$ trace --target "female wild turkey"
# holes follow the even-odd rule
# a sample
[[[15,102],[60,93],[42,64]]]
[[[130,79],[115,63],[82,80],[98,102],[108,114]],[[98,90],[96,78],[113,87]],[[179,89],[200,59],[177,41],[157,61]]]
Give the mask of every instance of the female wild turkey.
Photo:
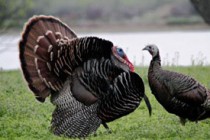
[[[35,95],[37,100],[44,102],[46,97],[51,96],[51,101],[56,107],[52,115],[52,126],[51,128],[54,134],[58,135],[62,135],[70,137],[84,137],[96,131],[98,127],[102,124],[107,128],[106,122],[109,122],[121,117],[134,111],[138,106],[142,98],[144,98],[151,114],[151,106],[144,92],[144,85],[141,78],[137,74],[133,73],[134,69],[133,65],[128,59],[126,55],[121,48],[116,47],[109,41],[95,37],[88,37],[78,38],[74,32],[65,24],[55,17],[49,16],[33,16],[26,25],[22,35],[22,38],[19,44],[21,68],[29,87]]]
[[[208,90],[198,82],[194,79],[188,76],[175,72],[168,71],[161,68],[161,61],[160,57],[159,50],[156,45],[148,45],[142,50],[147,50],[152,56],[152,60],[151,60],[148,72],[148,78],[150,87],[152,92],[161,105],[170,113],[172,113],[179,116],[181,122],[184,126],[187,118],[191,121],[195,121],[202,120],[210,116],[210,111],[209,113],[210,105],[210,91]]]

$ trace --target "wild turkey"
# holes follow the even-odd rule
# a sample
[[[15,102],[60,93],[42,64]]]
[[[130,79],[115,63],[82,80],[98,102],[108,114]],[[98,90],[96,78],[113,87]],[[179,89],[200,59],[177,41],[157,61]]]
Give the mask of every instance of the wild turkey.
[[[102,123],[107,129],[109,127],[105,124],[132,112],[138,107],[142,98],[144,98],[151,114],[151,107],[149,101],[144,93],[144,85],[142,80],[137,74],[133,73],[134,69],[133,65],[128,59],[126,55],[121,48],[115,47],[112,42],[95,37],[86,37],[78,38],[74,32],[65,24],[55,17],[49,16],[33,16],[25,26],[19,46],[21,67],[25,78],[29,87],[35,95],[37,100],[44,102],[46,97],[51,96],[51,101],[56,107],[52,115],[52,126],[51,128],[54,134],[59,135],[63,135],[69,137],[85,137],[92,133],[94,133]]]
[[[196,121],[205,119],[210,116],[210,91],[208,90],[198,82],[194,79],[188,76],[175,72],[168,71],[161,68],[161,61],[158,47],[154,45],[148,45],[142,50],[147,50],[152,56],[152,60],[151,60],[148,72],[148,79],[150,88],[152,92],[158,101],[168,112],[179,116],[180,118],[181,123],[184,125],[187,119],[191,121]]]

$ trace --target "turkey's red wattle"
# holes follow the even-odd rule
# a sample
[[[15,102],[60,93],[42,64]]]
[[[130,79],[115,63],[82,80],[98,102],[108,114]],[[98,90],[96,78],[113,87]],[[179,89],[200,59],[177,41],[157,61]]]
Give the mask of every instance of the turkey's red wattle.
[[[130,69],[130,71],[134,72],[135,70],[134,66],[130,61],[126,55],[124,58],[128,64],[128,65]]]

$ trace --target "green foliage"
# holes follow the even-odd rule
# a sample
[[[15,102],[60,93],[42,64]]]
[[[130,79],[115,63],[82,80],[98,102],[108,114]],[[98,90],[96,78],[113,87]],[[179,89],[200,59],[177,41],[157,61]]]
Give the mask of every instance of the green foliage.
[[[184,23],[191,23],[191,16],[197,16],[190,3],[189,0],[152,0],[148,1],[142,0],[108,0],[104,1],[92,0],[55,0],[38,0],[34,1],[28,0],[0,0],[0,27],[22,26],[27,19],[34,15],[41,15],[39,14],[48,15],[52,15],[57,16],[66,22],[72,25],[73,24],[87,26],[91,23],[92,24],[96,23],[105,24],[112,24],[117,23],[119,24],[126,23],[130,25],[130,23],[146,24],[167,23],[167,18],[171,18],[168,23],[176,23],[180,24],[180,22],[184,21]],[[176,19],[174,22],[173,17],[178,16],[185,19]],[[197,20],[194,23],[203,21],[201,20]]]
[[[189,24],[187,25],[192,24],[200,23],[201,19],[201,17],[195,16],[190,17],[192,18],[178,17],[171,17],[167,18],[167,24],[170,25],[180,25]]]
[[[14,26],[18,26],[22,19],[23,20],[25,18],[29,11],[32,7],[33,5],[33,1],[29,0],[0,0],[0,27],[8,28],[9,27]]]
[[[0,74],[0,139],[14,139],[23,140],[27,139],[60,140],[68,139],[64,138],[55,136],[51,133],[49,128],[51,119],[51,115],[53,111],[54,107],[50,102],[49,99],[44,103],[40,103],[36,101],[33,94],[29,90],[26,83],[23,79],[22,75],[20,71],[1,71]],[[138,109],[133,113],[108,124],[112,131],[112,133],[108,134],[105,129],[101,126],[97,132],[97,136],[91,136],[87,139],[94,140],[105,140],[109,139],[122,140],[128,140],[161,139],[209,139],[210,135],[209,131],[210,127],[210,120],[206,120],[195,123],[191,122],[187,122],[185,126],[183,126],[179,123],[179,119],[177,116],[167,113],[160,104],[159,104],[151,93],[148,84],[147,77],[147,73],[148,67],[142,68],[136,68],[136,72],[141,76],[145,84],[146,89],[146,93],[150,100],[153,110],[152,116],[150,117],[144,101],[140,104]],[[165,69],[171,70],[179,72],[190,75],[195,78],[203,84],[209,88],[210,88],[210,79],[208,75],[210,75],[210,66],[200,67],[202,66],[194,66],[190,67],[165,67]]]

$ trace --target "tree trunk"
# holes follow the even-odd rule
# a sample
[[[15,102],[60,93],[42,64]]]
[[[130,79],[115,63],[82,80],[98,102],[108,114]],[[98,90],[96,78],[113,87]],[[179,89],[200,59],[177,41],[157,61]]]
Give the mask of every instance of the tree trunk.
[[[195,8],[201,16],[202,16],[206,23],[208,23],[210,26],[210,0],[191,0],[191,1]]]

